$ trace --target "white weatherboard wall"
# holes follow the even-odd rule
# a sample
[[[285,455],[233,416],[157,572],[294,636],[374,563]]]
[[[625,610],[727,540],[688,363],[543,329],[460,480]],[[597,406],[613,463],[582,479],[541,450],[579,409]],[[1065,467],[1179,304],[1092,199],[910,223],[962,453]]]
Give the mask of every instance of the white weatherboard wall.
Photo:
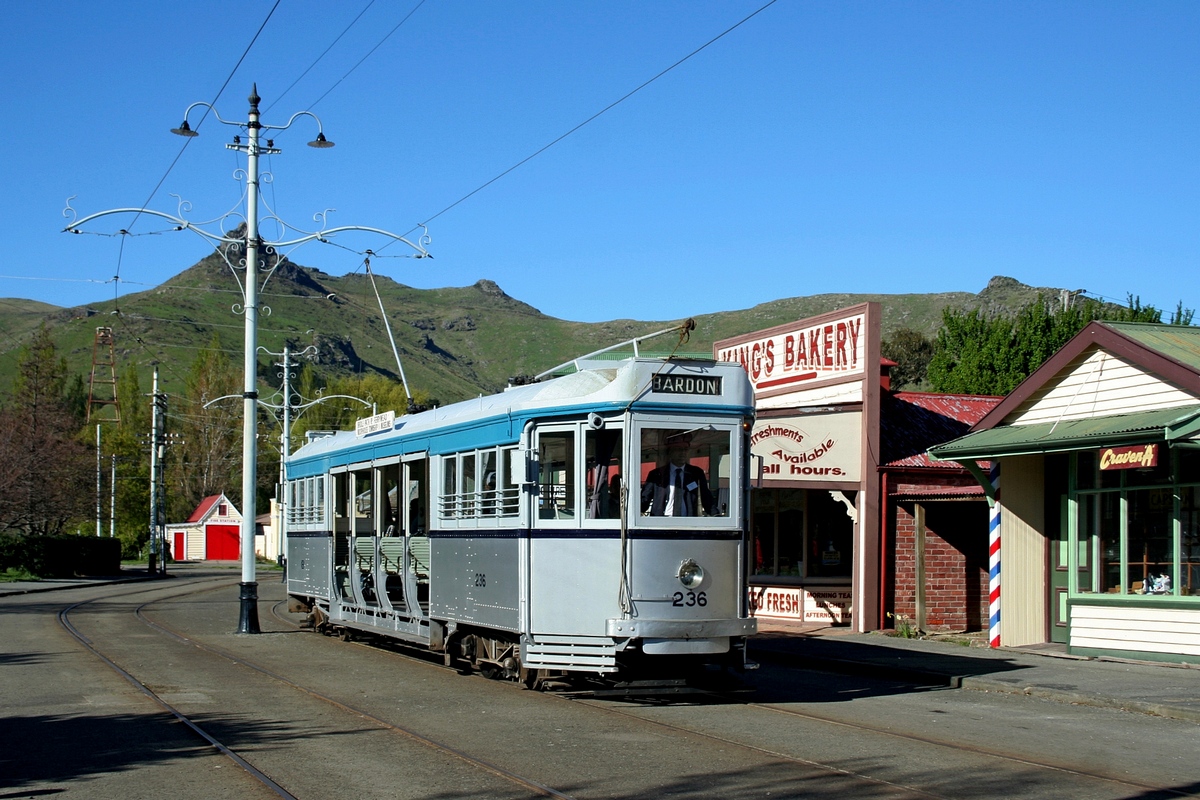
[[[1045,386],[1012,412],[1006,422],[1015,426],[1132,413],[1193,405],[1197,398],[1173,385],[1100,349],[1083,353],[1047,382]]]
[[[1076,648],[1200,656],[1200,609],[1156,608],[1145,605],[1138,607],[1102,605],[1090,605],[1076,601],[1071,607],[1070,646]]]

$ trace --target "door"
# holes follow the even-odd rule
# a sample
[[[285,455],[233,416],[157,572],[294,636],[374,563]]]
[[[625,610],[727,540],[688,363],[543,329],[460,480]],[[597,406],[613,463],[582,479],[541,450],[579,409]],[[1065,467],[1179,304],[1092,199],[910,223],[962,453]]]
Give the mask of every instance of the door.
[[[239,525],[208,525],[206,529],[206,545],[205,556],[206,560],[238,560],[240,554],[239,539]]]
[[[176,532],[174,535],[173,557],[175,561],[182,561],[186,560],[184,532]]]
[[[1068,604],[1069,589],[1068,496],[1062,495],[1060,501],[1060,518],[1057,534],[1050,538],[1050,586],[1049,609],[1050,622],[1049,641],[1057,643],[1069,643],[1069,627]]]

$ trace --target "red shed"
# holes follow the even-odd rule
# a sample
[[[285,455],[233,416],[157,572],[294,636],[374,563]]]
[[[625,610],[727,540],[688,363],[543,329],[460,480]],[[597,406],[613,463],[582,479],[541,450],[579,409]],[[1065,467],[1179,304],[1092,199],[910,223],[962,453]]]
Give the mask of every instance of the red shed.
[[[174,561],[237,560],[240,556],[240,529],[242,516],[223,493],[204,498],[184,523],[166,525],[166,532]]]

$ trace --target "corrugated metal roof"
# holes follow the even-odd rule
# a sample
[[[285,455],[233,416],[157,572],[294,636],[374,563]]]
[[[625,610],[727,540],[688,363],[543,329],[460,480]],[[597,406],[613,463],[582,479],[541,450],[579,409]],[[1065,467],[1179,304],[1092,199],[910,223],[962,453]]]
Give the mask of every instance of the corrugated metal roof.
[[[1200,404],[1182,407],[1127,414],[1031,425],[1005,426],[979,431],[930,448],[931,454],[940,460],[995,458],[1001,456],[1063,451],[1087,447],[1099,447],[1108,444],[1130,444],[1174,438],[1178,428],[1200,417]]]
[[[224,495],[219,494],[206,497],[200,502],[187,521],[189,523],[199,522],[207,513]]]
[[[881,412],[881,463],[886,467],[910,467],[940,469],[960,469],[955,465],[929,459],[926,451],[931,447],[963,436],[977,422],[1002,400],[998,397],[908,392],[900,392],[884,396]]]
[[[1200,371],[1200,327],[1146,323],[1134,323],[1102,321],[1101,324],[1133,340],[1143,346],[1156,351],[1167,357]]]

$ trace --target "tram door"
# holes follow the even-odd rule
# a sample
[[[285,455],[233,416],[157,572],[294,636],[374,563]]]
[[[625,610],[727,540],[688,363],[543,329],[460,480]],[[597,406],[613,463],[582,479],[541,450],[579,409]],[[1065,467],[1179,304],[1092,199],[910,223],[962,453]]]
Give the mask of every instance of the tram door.
[[[351,511],[353,530],[352,554],[353,564],[352,575],[354,580],[353,589],[358,601],[367,604],[377,603],[374,582],[376,503],[374,480],[374,470],[369,468],[352,472],[351,477],[353,492]]]
[[[333,526],[334,550],[333,555],[334,595],[338,600],[347,601],[353,600],[350,585],[350,546],[352,513],[351,508],[350,473],[343,472],[332,475],[333,501]]]
[[[402,498],[401,485],[401,464],[395,463],[377,468],[380,493],[377,505],[379,539],[377,568],[375,572],[376,582],[381,589],[380,602],[394,609],[403,609],[403,566],[404,538],[400,515]]]
[[[424,453],[408,458],[402,465],[402,479],[403,495],[399,502],[403,532],[406,539],[408,562],[404,570],[406,598],[414,598],[418,601],[410,607],[410,612],[424,616],[428,613],[431,549],[428,535],[429,527],[430,501],[428,468],[430,464]]]

